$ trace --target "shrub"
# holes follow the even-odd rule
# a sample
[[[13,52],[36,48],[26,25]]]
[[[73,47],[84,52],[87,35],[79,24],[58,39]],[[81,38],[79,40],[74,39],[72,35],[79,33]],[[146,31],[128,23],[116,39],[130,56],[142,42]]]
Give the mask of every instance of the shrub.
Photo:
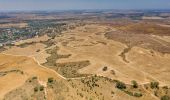
[[[116,83],[116,87],[119,89],[126,89],[126,87],[125,83],[119,81]]]
[[[156,91],[154,91],[154,95],[158,97],[158,92]]]
[[[24,74],[23,70],[22,72],[21,70],[21,74]]]
[[[35,76],[31,78],[34,80],[38,78]]]
[[[116,74],[114,70],[111,70],[111,74],[114,75]]]
[[[163,89],[168,89],[168,86],[163,86]]]
[[[106,70],[108,69],[106,65],[104,68],[103,66],[103,71],[108,71]]]
[[[34,92],[37,92],[38,91],[38,87],[35,87],[34,90]]]
[[[111,94],[115,94],[114,91],[111,91]]]
[[[129,91],[124,91],[125,93],[131,96],[133,96],[133,93]]]
[[[152,89],[157,88],[159,88],[159,82],[152,82],[151,81],[150,86]]]
[[[83,94],[81,93],[78,94],[82,97],[83,97]]]
[[[53,78],[48,78],[48,83],[51,83],[55,80]]]
[[[165,95],[161,97],[161,100],[170,100],[170,97],[166,95]]]
[[[42,91],[44,90],[44,86],[40,86],[39,90],[40,88],[40,91]]]
[[[138,88],[138,84],[134,79],[132,82],[133,88]]]
[[[143,95],[140,93],[134,93],[134,96],[137,97],[141,97]]]

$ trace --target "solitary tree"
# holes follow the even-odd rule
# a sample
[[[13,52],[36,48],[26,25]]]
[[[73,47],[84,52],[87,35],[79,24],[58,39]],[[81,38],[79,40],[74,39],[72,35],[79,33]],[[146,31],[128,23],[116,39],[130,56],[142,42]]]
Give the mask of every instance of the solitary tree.
[[[138,83],[134,80],[132,81],[131,82],[133,86],[133,88],[138,88]]]

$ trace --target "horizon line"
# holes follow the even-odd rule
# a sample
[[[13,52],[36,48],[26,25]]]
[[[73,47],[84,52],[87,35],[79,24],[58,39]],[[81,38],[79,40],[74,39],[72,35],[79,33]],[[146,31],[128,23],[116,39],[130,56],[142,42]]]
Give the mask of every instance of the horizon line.
[[[2,12],[51,12],[66,11],[86,11],[84,10],[89,11],[103,11],[114,10],[127,11],[131,11],[129,10],[134,11],[140,11],[145,10],[145,11],[149,10],[147,11],[152,10],[159,10],[164,11],[162,10],[170,11],[170,8],[160,8],[156,9],[158,8],[154,8],[152,9],[52,9],[42,10],[44,9],[40,10],[42,9],[37,10],[39,9],[35,10],[0,10],[0,14]]]

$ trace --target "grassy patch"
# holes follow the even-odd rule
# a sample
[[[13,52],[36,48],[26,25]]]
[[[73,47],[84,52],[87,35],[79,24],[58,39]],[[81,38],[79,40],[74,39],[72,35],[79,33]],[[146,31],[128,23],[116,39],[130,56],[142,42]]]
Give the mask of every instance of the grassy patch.
[[[69,78],[78,77],[84,77],[89,75],[85,74],[80,74],[77,72],[78,70],[87,66],[91,64],[90,63],[87,59],[87,61],[71,62],[65,63],[57,63],[56,66],[57,68],[56,69],[59,73],[65,77]]]
[[[55,42],[50,39],[46,40],[48,41],[41,41],[39,42],[46,45],[46,48],[51,47],[53,45],[55,45]]]
[[[59,48],[57,47],[56,47],[52,49],[48,49],[46,52],[49,54],[51,54],[51,57],[50,55],[47,59],[46,57],[47,62],[42,65],[46,66],[56,66],[56,60],[62,58],[67,58],[72,55],[68,54],[69,55],[59,55],[57,52]]]
[[[47,62],[42,65],[52,68],[50,69],[53,69],[65,77],[69,78],[78,77],[83,77],[88,75],[86,74],[79,74],[77,71],[82,68],[87,66],[91,64],[90,63],[88,60],[75,62],[60,63],[56,63],[57,60],[63,58],[67,58],[71,56],[71,54],[65,55],[61,55],[56,52],[60,49],[57,47],[56,47],[52,49],[48,49],[46,52],[49,54],[51,54],[47,59],[46,57]]]

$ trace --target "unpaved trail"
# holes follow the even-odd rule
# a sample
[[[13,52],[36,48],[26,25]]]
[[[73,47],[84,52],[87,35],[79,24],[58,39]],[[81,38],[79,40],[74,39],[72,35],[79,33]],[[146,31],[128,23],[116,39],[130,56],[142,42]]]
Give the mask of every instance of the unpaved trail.
[[[24,56],[20,55],[16,55],[3,53],[1,54],[12,56],[24,57],[28,57],[34,60],[37,64],[43,68],[53,72],[54,73],[58,76],[62,78],[63,79],[67,79],[55,71],[49,68],[42,66],[35,58],[35,57]]]
[[[146,93],[150,94],[155,100],[161,100],[150,92],[151,91],[146,90],[144,86],[142,84],[142,87]]]

